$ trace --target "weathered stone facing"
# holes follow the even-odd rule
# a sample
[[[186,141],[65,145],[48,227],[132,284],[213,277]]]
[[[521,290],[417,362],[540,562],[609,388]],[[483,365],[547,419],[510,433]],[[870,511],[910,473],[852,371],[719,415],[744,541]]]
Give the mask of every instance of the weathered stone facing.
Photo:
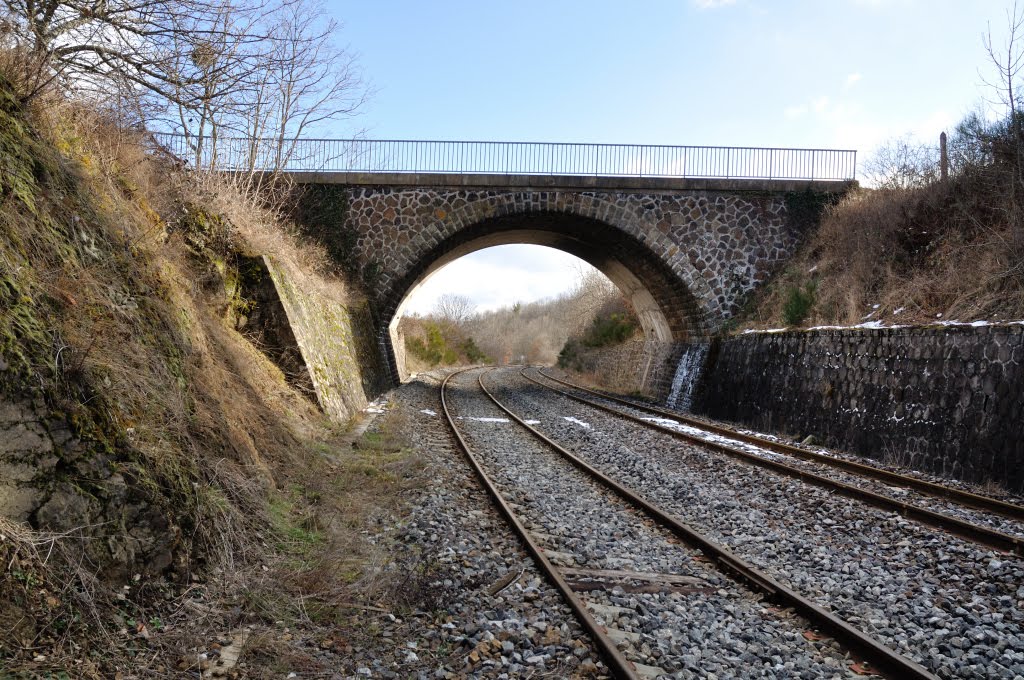
[[[1024,325],[977,327],[932,327],[897,329],[858,329],[750,334],[723,340],[712,353],[693,406],[695,412],[762,430],[801,436],[812,434],[827,445],[877,459],[901,463],[920,470],[974,482],[994,480],[1015,491],[1024,491]]]
[[[181,537],[179,528],[173,525],[148,488],[128,472],[122,461],[115,463],[97,443],[79,440],[68,420],[55,416],[40,396],[0,394],[0,516],[41,530],[65,534],[69,541],[81,540],[82,553],[86,561],[99,567],[101,577],[124,580],[134,573],[157,574],[169,567]]]
[[[611,346],[581,350],[570,368],[585,374],[598,385],[609,390],[624,393],[639,393],[662,402],[668,394],[672,381],[674,369],[686,344],[681,343],[635,340]]]
[[[387,375],[378,362],[377,340],[371,315],[365,306],[353,306],[299,282],[298,276],[283,263],[265,255],[264,259],[300,351],[322,409],[336,421],[345,422],[388,387]]]
[[[621,287],[637,308],[648,340],[675,341],[715,331],[735,313],[749,293],[792,255],[806,231],[818,222],[822,208],[853,186],[851,182],[527,175],[331,173],[297,174],[295,182],[325,188],[339,214],[322,215],[313,209],[307,217],[325,224],[305,224],[350,269],[359,273],[371,296],[380,353],[391,381],[399,376],[388,326],[410,290],[439,265],[475,249],[503,243],[533,243],[558,248],[596,264]]]
[[[448,189],[432,187],[350,187],[347,223],[358,235],[356,253],[364,266],[377,263],[379,300],[394,308],[407,291],[394,287],[407,280],[409,271],[422,270],[431,263],[422,259],[445,241],[458,242],[458,234],[471,226],[499,217],[518,215],[527,217],[544,213],[569,214],[607,224],[639,243],[678,277],[679,284],[696,296],[705,323],[716,323],[732,314],[747,293],[770,273],[775,264],[790,256],[800,236],[788,223],[785,194],[700,191],[665,193],[557,190],[531,191]]]

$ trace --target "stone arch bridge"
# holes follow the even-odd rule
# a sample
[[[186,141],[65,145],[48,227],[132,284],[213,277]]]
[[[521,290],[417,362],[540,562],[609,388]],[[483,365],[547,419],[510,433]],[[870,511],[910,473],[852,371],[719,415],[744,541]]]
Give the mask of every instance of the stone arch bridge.
[[[748,295],[794,253],[805,232],[817,223],[823,206],[850,187],[851,181],[558,176],[504,174],[334,173],[294,173],[294,180],[301,184],[330,184],[343,195],[345,229],[350,232],[359,266],[372,289],[377,341],[393,382],[405,376],[403,357],[394,351],[395,330],[406,298],[435,272],[458,257],[495,244],[524,243],[554,247],[584,259],[608,276],[634,304],[647,339],[672,342],[716,332],[739,308]]]

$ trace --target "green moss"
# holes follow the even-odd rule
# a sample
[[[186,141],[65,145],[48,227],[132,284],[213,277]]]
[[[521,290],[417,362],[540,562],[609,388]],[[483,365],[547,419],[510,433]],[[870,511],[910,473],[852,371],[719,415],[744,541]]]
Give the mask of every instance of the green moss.
[[[53,337],[47,333],[47,327],[31,297],[20,292],[20,287],[11,278],[4,276],[0,278],[0,355],[8,366],[0,375],[12,387],[30,380],[38,370],[45,371],[44,379],[51,378],[49,353]],[[4,390],[9,393],[16,390]]]
[[[842,192],[824,192],[807,190],[797,192],[785,192],[784,197],[787,214],[787,222],[799,233],[806,233],[819,226],[823,213],[830,207],[836,204],[846,194]]]
[[[269,498],[268,509],[277,544],[278,550],[302,561],[315,556],[316,550],[324,541],[323,532],[317,528],[310,517],[297,512],[297,507],[307,505],[309,501],[316,499],[301,498],[303,492],[301,488],[294,486],[284,491],[275,493]]]
[[[349,206],[348,189],[340,185],[312,184],[303,186],[298,192],[293,203],[292,216],[296,224],[300,226],[305,237],[324,246],[340,270],[350,275],[359,274],[359,265],[354,254],[358,233],[347,225],[347,215]]]
[[[21,107],[5,83],[0,80],[0,200],[12,196],[34,214],[37,210],[35,198],[38,194],[37,175],[44,174],[44,169],[35,141],[21,115]]]

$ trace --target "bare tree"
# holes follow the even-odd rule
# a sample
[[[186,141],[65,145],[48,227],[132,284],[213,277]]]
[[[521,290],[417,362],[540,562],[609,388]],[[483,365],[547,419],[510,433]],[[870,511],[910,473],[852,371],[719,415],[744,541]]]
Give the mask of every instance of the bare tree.
[[[568,312],[568,321],[567,330],[570,335],[580,335],[592,321],[595,315],[608,300],[622,295],[611,281],[599,271],[592,267],[579,267],[577,271],[577,280],[573,290],[567,295],[574,301]]]
[[[178,75],[170,84],[174,94],[167,102],[174,113],[174,127],[184,135],[192,166],[196,168],[215,168],[219,166],[218,138],[233,134],[231,122],[243,108],[254,73],[259,71],[270,48],[261,26],[263,6],[241,6],[227,0],[211,6],[209,18],[217,30],[209,32],[200,40],[185,32],[173,35],[174,53],[169,67]],[[250,40],[252,35],[261,36],[260,40]]]
[[[10,30],[6,39],[11,45],[28,51],[45,60],[49,67],[48,78],[61,80],[69,89],[107,96],[114,90],[140,88],[173,99],[177,93],[175,87],[188,77],[174,68],[176,51],[184,48],[198,48],[205,42],[218,39],[225,31],[218,21],[221,15],[219,3],[208,3],[201,0],[3,0],[9,15]],[[44,83],[39,83],[37,87],[23,95],[28,99],[38,93]],[[266,36],[248,35],[247,40],[257,42]]]
[[[310,130],[353,114],[364,104],[367,92],[355,68],[352,56],[332,43],[330,38],[340,30],[338,23],[326,18],[322,5],[308,3],[285,8],[273,26],[274,48],[268,67],[273,85],[271,106],[267,120],[267,130],[271,135],[275,169],[285,168],[296,152],[296,141]]]
[[[1005,107],[1006,115],[1005,130],[987,130],[986,142],[997,169],[1008,169],[1010,173],[1007,201],[1007,215],[1010,226],[1010,237],[1008,245],[1014,261],[1007,273],[1018,274],[1024,271],[1020,256],[1024,251],[1024,149],[1024,122],[1017,82],[1024,68],[1024,13],[1015,1],[1012,9],[1006,10],[1006,36],[1001,46],[995,43],[990,26],[983,38],[984,47],[996,71],[996,81],[985,80],[997,94],[999,102]]]
[[[863,172],[869,183],[877,188],[892,189],[906,189],[924,186],[938,179],[940,173],[936,148],[915,142],[908,135],[891,141],[880,146],[864,165]]]
[[[183,151],[194,168],[258,171],[284,169],[300,150],[299,140],[312,131],[357,113],[369,91],[359,76],[351,55],[333,42],[341,27],[327,16],[322,0],[33,0],[2,0],[10,18],[0,19],[0,45],[21,56],[22,96],[31,100],[52,80],[98,101],[133,100],[151,127],[175,130],[184,136]]]
[[[445,293],[439,297],[434,307],[433,314],[437,319],[448,323],[456,327],[462,326],[470,317],[475,309],[474,305],[470,299],[461,295],[450,293]]]

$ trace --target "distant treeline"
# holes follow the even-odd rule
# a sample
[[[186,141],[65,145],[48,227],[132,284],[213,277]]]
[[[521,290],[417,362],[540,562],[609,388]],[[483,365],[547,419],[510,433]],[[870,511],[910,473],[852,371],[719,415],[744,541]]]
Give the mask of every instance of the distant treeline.
[[[429,315],[405,317],[400,321],[399,330],[404,339],[410,370],[415,371],[434,366],[481,363],[524,363],[552,365],[562,357],[573,356],[582,347],[593,347],[625,341],[634,335],[639,325],[632,308],[610,281],[595,270],[581,274],[576,286],[570,292],[550,300],[516,304],[496,310],[474,313],[469,299],[453,294],[444,295]]]

